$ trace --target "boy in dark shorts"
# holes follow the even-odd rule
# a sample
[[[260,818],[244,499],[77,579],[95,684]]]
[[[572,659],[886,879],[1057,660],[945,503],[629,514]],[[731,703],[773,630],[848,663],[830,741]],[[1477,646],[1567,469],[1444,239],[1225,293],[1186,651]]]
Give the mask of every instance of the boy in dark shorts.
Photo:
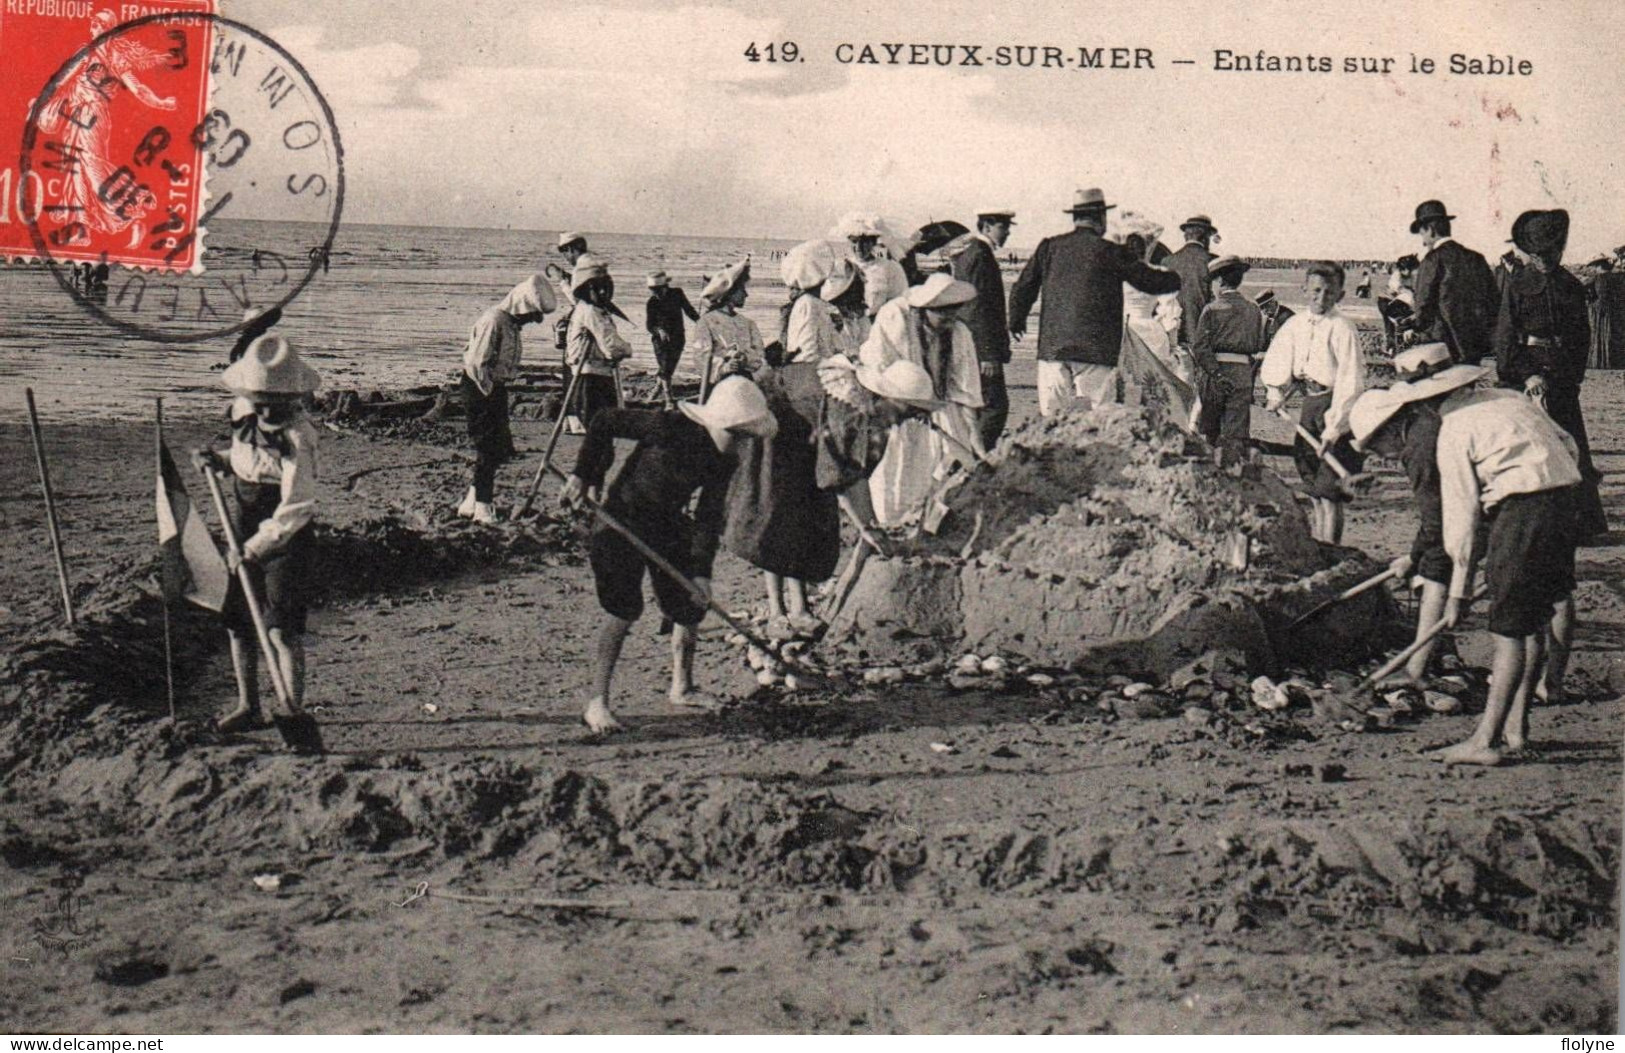
[[[601,486],[614,457],[614,438],[638,441],[604,499],[603,508],[674,565],[709,597],[711,570],[724,523],[728,483],[736,465],[733,449],[737,436],[748,433],[770,439],[776,429],[762,391],[741,375],[719,380],[704,405],[684,401],[677,411],[604,409],[593,418],[572,475],[561,490],[561,503],[576,508],[587,490]],[[643,611],[643,578],[648,573],[661,612],[676,624],[672,637],[673,672],[669,699],[674,706],[710,712],[720,708],[716,700],[694,687],[693,664],[697,628],[708,607],[686,587],[648,561],[623,537],[602,523],[593,534],[588,546],[598,599],[608,617],[599,635],[596,692],[583,713],[584,724],[598,734],[620,729],[609,708],[612,678],[626,634]],[[692,519],[685,511],[695,490],[700,492]]]
[[[1493,678],[1485,711],[1472,737],[1433,754],[1447,764],[1493,765],[1526,746],[1528,735],[1527,707],[1540,675],[1550,632],[1553,649],[1567,650],[1574,629],[1575,542],[1574,489],[1581,479],[1573,440],[1530,400],[1505,389],[1474,390],[1461,386],[1439,404],[1441,421],[1437,445],[1444,547],[1453,564],[1442,621],[1454,628],[1466,606],[1475,566],[1482,559],[1490,603],[1489,626],[1494,642]],[[1488,537],[1482,553],[1475,549],[1475,539],[1484,520]],[[1407,405],[1394,414],[1415,411]]]
[[[1441,423],[1439,405],[1447,394],[1477,382],[1488,373],[1484,368],[1454,365],[1446,343],[1419,345],[1394,356],[1393,364],[1401,382],[1387,389],[1367,391],[1356,401],[1350,415],[1354,448],[1399,460],[1410,482],[1418,515],[1418,528],[1409,552],[1396,558],[1390,566],[1397,577],[1411,576],[1411,588],[1420,592],[1416,631],[1419,638],[1442,618],[1453,564],[1443,545],[1442,499],[1437,464],[1437,438]],[[1422,684],[1437,641],[1435,637],[1412,656],[1401,675],[1385,683],[1385,687]]]
[[[317,468],[317,433],[303,409],[304,398],[318,388],[320,377],[280,335],[259,336],[223,374],[220,382],[236,394],[231,411],[233,435],[229,451],[194,450],[194,465],[231,475],[237,508],[234,529],[241,546],[241,565],[246,566],[259,598],[273,654],[290,693],[291,714],[275,717],[289,742],[317,742],[313,719],[304,711],[305,656],[302,638],[305,631],[309,570],[309,527],[314,515]],[[219,729],[229,733],[261,724],[254,627],[236,576],[239,561],[228,553],[227,561],[234,578],[224,611],[240,696],[236,707],[216,720]]]

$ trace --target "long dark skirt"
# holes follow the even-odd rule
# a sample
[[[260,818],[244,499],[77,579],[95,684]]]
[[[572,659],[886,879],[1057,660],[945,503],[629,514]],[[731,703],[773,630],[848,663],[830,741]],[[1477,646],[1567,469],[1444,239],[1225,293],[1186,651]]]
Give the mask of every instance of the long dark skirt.
[[[778,432],[772,440],[742,439],[737,449],[738,465],[730,482],[727,523],[722,542],[732,553],[766,571],[810,582],[824,581],[835,573],[841,549],[839,510],[835,493],[817,486],[817,453],[813,439],[823,395],[814,363],[795,363],[759,371],[756,378],[778,423]]]
[[[1547,388],[1546,408],[1553,421],[1569,433],[1578,446],[1580,468],[1582,479],[1574,494],[1574,504],[1577,515],[1576,536],[1582,541],[1607,533],[1608,523],[1599,492],[1600,472],[1596,469],[1591,456],[1588,438],[1581,408],[1579,388]]]

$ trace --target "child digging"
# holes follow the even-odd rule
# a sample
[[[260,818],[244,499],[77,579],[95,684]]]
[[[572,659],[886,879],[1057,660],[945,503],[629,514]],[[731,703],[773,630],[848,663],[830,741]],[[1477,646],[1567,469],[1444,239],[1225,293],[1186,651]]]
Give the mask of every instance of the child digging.
[[[303,410],[303,399],[319,387],[320,377],[280,335],[264,335],[249,345],[243,357],[224,372],[220,381],[237,396],[231,409],[233,436],[229,451],[194,450],[192,460],[199,469],[231,474],[237,509],[233,527],[241,547],[240,565],[246,567],[259,600],[272,651],[289,694],[290,713],[273,716],[286,741],[305,752],[320,751],[320,738],[313,719],[304,711],[306,606],[310,556],[308,529],[314,515],[317,462],[317,433]],[[258,689],[255,630],[237,575],[239,559],[228,553],[227,561],[234,578],[224,611],[239,692],[238,705],[218,719],[217,726],[223,733],[244,730],[262,723]]]
[[[1553,649],[1566,653],[1574,630],[1575,488],[1581,479],[1573,440],[1530,400],[1505,389],[1472,390],[1459,387],[1439,404],[1441,422],[1437,443],[1444,547],[1453,564],[1442,620],[1453,629],[1468,603],[1468,590],[1480,555],[1475,544],[1481,521],[1488,520],[1487,540],[1482,556],[1490,603],[1489,628],[1493,638],[1493,677],[1485,711],[1472,737],[1432,753],[1446,764],[1494,765],[1527,746],[1528,706],[1540,675],[1550,633]],[[1416,403],[1399,403],[1388,420],[1417,412]]]
[[[709,598],[711,569],[724,523],[728,485],[737,463],[733,450],[739,435],[773,436],[773,419],[762,392],[745,377],[731,376],[717,382],[705,404],[681,403],[678,411],[602,409],[592,420],[572,474],[561,490],[561,504],[576,509],[588,489],[600,487],[614,458],[613,439],[620,438],[637,442],[607,493],[602,507],[686,575]],[[676,624],[672,637],[673,672],[669,697],[673,706],[710,713],[720,708],[715,698],[697,690],[692,673],[697,630],[707,605],[637,551],[623,536],[601,523],[590,538],[589,553],[598,599],[607,616],[598,640],[596,690],[582,717],[594,733],[607,734],[621,728],[610,710],[612,678],[625,637],[644,607],[642,584],[646,569],[661,612]],[[684,511],[695,491],[700,493],[692,519]]]
[[[1280,409],[1292,387],[1302,387],[1304,394],[1299,423],[1311,435],[1318,434],[1320,443],[1352,474],[1358,472],[1363,461],[1348,442],[1350,409],[1365,387],[1364,364],[1356,326],[1335,308],[1344,291],[1344,272],[1337,264],[1323,260],[1308,266],[1305,287],[1308,310],[1289,319],[1274,337],[1265,355],[1260,376],[1268,391],[1266,409],[1272,413]],[[1315,538],[1323,543],[1340,544],[1343,528],[1343,504],[1348,498],[1339,487],[1339,477],[1312,446],[1299,435],[1294,446],[1294,457],[1314,504],[1310,527]]]

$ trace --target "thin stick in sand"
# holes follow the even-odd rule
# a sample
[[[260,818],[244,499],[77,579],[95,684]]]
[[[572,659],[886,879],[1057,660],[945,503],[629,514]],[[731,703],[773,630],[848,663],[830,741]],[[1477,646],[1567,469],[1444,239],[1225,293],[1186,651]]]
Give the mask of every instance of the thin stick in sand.
[[[31,434],[46,510],[49,533],[60,586],[62,602],[67,623],[72,626],[76,621],[56,513],[53,491],[32,389],[24,388],[30,424]]]
[[[221,522],[229,552],[238,557],[238,577],[275,693],[282,708],[291,715],[298,715],[293,708],[290,691],[282,676],[282,671],[270,639],[256,591],[246,566],[240,562],[241,552],[235,530],[231,523],[215,471],[206,468],[204,472]]]

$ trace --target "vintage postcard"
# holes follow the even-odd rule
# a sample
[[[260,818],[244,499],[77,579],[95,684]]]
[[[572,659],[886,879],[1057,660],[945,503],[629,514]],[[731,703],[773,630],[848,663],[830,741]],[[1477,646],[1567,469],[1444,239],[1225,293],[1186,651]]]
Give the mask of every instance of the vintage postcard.
[[[0,1029],[21,1035],[1002,1033],[1269,1034],[1560,1034],[1586,1052],[1618,1028],[1625,652],[1625,219],[1618,206],[1625,20],[1612,2],[923,3],[169,0],[0,0],[0,938],[6,955]]]

